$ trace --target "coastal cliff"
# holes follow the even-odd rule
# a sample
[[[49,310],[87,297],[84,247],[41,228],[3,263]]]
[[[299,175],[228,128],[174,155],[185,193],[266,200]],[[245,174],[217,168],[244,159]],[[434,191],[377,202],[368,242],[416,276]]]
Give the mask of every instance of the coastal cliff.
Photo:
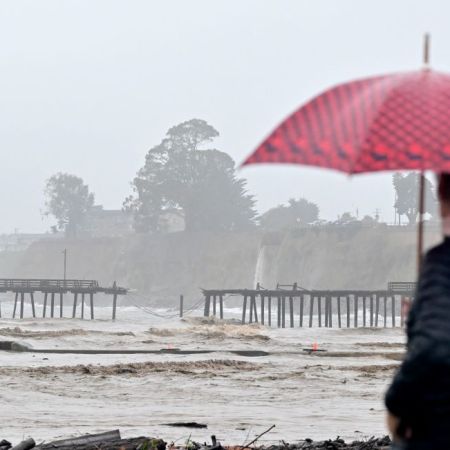
[[[106,238],[75,240],[42,240],[34,243],[26,251],[13,255],[0,254],[1,277],[62,278],[62,251],[66,248],[68,252],[67,278],[96,279],[108,286],[115,280],[120,284],[136,290],[140,295],[157,300],[174,300],[180,293],[191,297],[198,296],[201,288],[253,288],[258,283],[267,288],[273,288],[277,283],[288,284],[295,282],[306,288],[339,289],[353,288],[369,289],[384,288],[388,281],[407,281],[415,279],[416,261],[416,232],[414,228],[389,227],[380,225],[376,227],[340,227],[308,228],[275,233],[265,233],[259,230],[247,233],[193,233],[183,232],[160,235],[136,235],[123,238]],[[431,245],[439,240],[438,230],[427,232],[427,244]]]

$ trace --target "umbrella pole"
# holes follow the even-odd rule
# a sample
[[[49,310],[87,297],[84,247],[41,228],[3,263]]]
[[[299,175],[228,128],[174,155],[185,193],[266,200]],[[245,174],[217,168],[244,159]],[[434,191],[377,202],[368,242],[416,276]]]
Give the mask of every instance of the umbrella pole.
[[[425,205],[425,197],[424,193],[425,189],[425,177],[423,169],[419,176],[419,219],[418,228],[417,251],[417,273],[419,277],[422,262],[424,233],[424,220],[423,220]],[[429,57],[430,37],[429,33],[424,34],[423,49],[423,62],[424,68],[429,68]]]
[[[425,176],[423,171],[421,171],[419,177],[419,203],[418,207],[419,213],[418,231],[417,250],[417,271],[418,275],[420,274],[421,264],[422,264],[424,229],[424,223],[423,216],[424,218],[425,200]]]

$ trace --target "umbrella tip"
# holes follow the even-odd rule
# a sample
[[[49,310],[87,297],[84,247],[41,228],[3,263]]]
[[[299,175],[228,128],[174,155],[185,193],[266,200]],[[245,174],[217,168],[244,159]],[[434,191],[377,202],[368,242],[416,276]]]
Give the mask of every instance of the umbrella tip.
[[[431,33],[427,32],[424,34],[423,47],[423,60],[424,68],[429,68],[430,50],[430,34]]]

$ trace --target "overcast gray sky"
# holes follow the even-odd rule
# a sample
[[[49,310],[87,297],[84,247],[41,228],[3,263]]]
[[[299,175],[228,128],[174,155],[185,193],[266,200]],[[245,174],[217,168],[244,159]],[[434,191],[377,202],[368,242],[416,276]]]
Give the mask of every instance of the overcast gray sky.
[[[450,2],[442,0],[147,0],[0,0],[0,232],[44,232],[52,223],[42,218],[44,181],[56,171],[69,172],[81,176],[95,193],[97,202],[108,208],[120,208],[123,200],[130,192],[130,181],[143,162],[146,151],[159,142],[169,126],[194,117],[205,119],[221,132],[217,147],[241,162],[277,123],[304,101],[333,84],[353,78],[392,71],[415,69],[421,65],[421,39],[425,30],[432,33],[432,65],[437,69],[450,71]],[[322,217],[330,219],[347,210],[371,214],[379,207],[385,220],[393,221],[393,193],[390,175],[368,175],[351,178],[323,170],[282,166],[256,166],[241,170],[258,202],[258,208],[263,211],[292,197],[303,196],[320,204]]]

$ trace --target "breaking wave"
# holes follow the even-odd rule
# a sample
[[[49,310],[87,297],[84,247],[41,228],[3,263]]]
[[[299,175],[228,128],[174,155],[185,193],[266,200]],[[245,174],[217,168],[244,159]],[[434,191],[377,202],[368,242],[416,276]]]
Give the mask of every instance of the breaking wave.
[[[22,329],[19,327],[10,328],[9,327],[5,328],[0,328],[0,335],[4,336],[13,337],[31,338],[40,339],[56,337],[67,336],[74,336],[96,334],[106,335],[123,336],[136,336],[131,332],[108,332],[96,330],[73,329],[63,330],[43,330],[35,331]]]
[[[40,375],[71,374],[89,375],[110,376],[125,374],[141,376],[156,373],[173,373],[185,375],[201,375],[226,376],[226,372],[230,373],[237,372],[259,370],[263,365],[249,362],[234,360],[205,360],[203,361],[177,362],[146,362],[126,363],[110,365],[77,365],[32,367],[19,369],[17,368],[8,368],[0,369],[1,374],[11,373],[20,370],[21,374]]]
[[[148,333],[155,336],[164,337],[170,337],[183,335],[188,336],[200,336],[207,339],[214,340],[234,339],[243,340],[269,341],[270,337],[262,331],[266,329],[258,324],[251,324],[243,325],[234,320],[224,321],[213,318],[189,318],[184,321],[191,325],[186,328],[170,329],[164,328],[149,328]]]

